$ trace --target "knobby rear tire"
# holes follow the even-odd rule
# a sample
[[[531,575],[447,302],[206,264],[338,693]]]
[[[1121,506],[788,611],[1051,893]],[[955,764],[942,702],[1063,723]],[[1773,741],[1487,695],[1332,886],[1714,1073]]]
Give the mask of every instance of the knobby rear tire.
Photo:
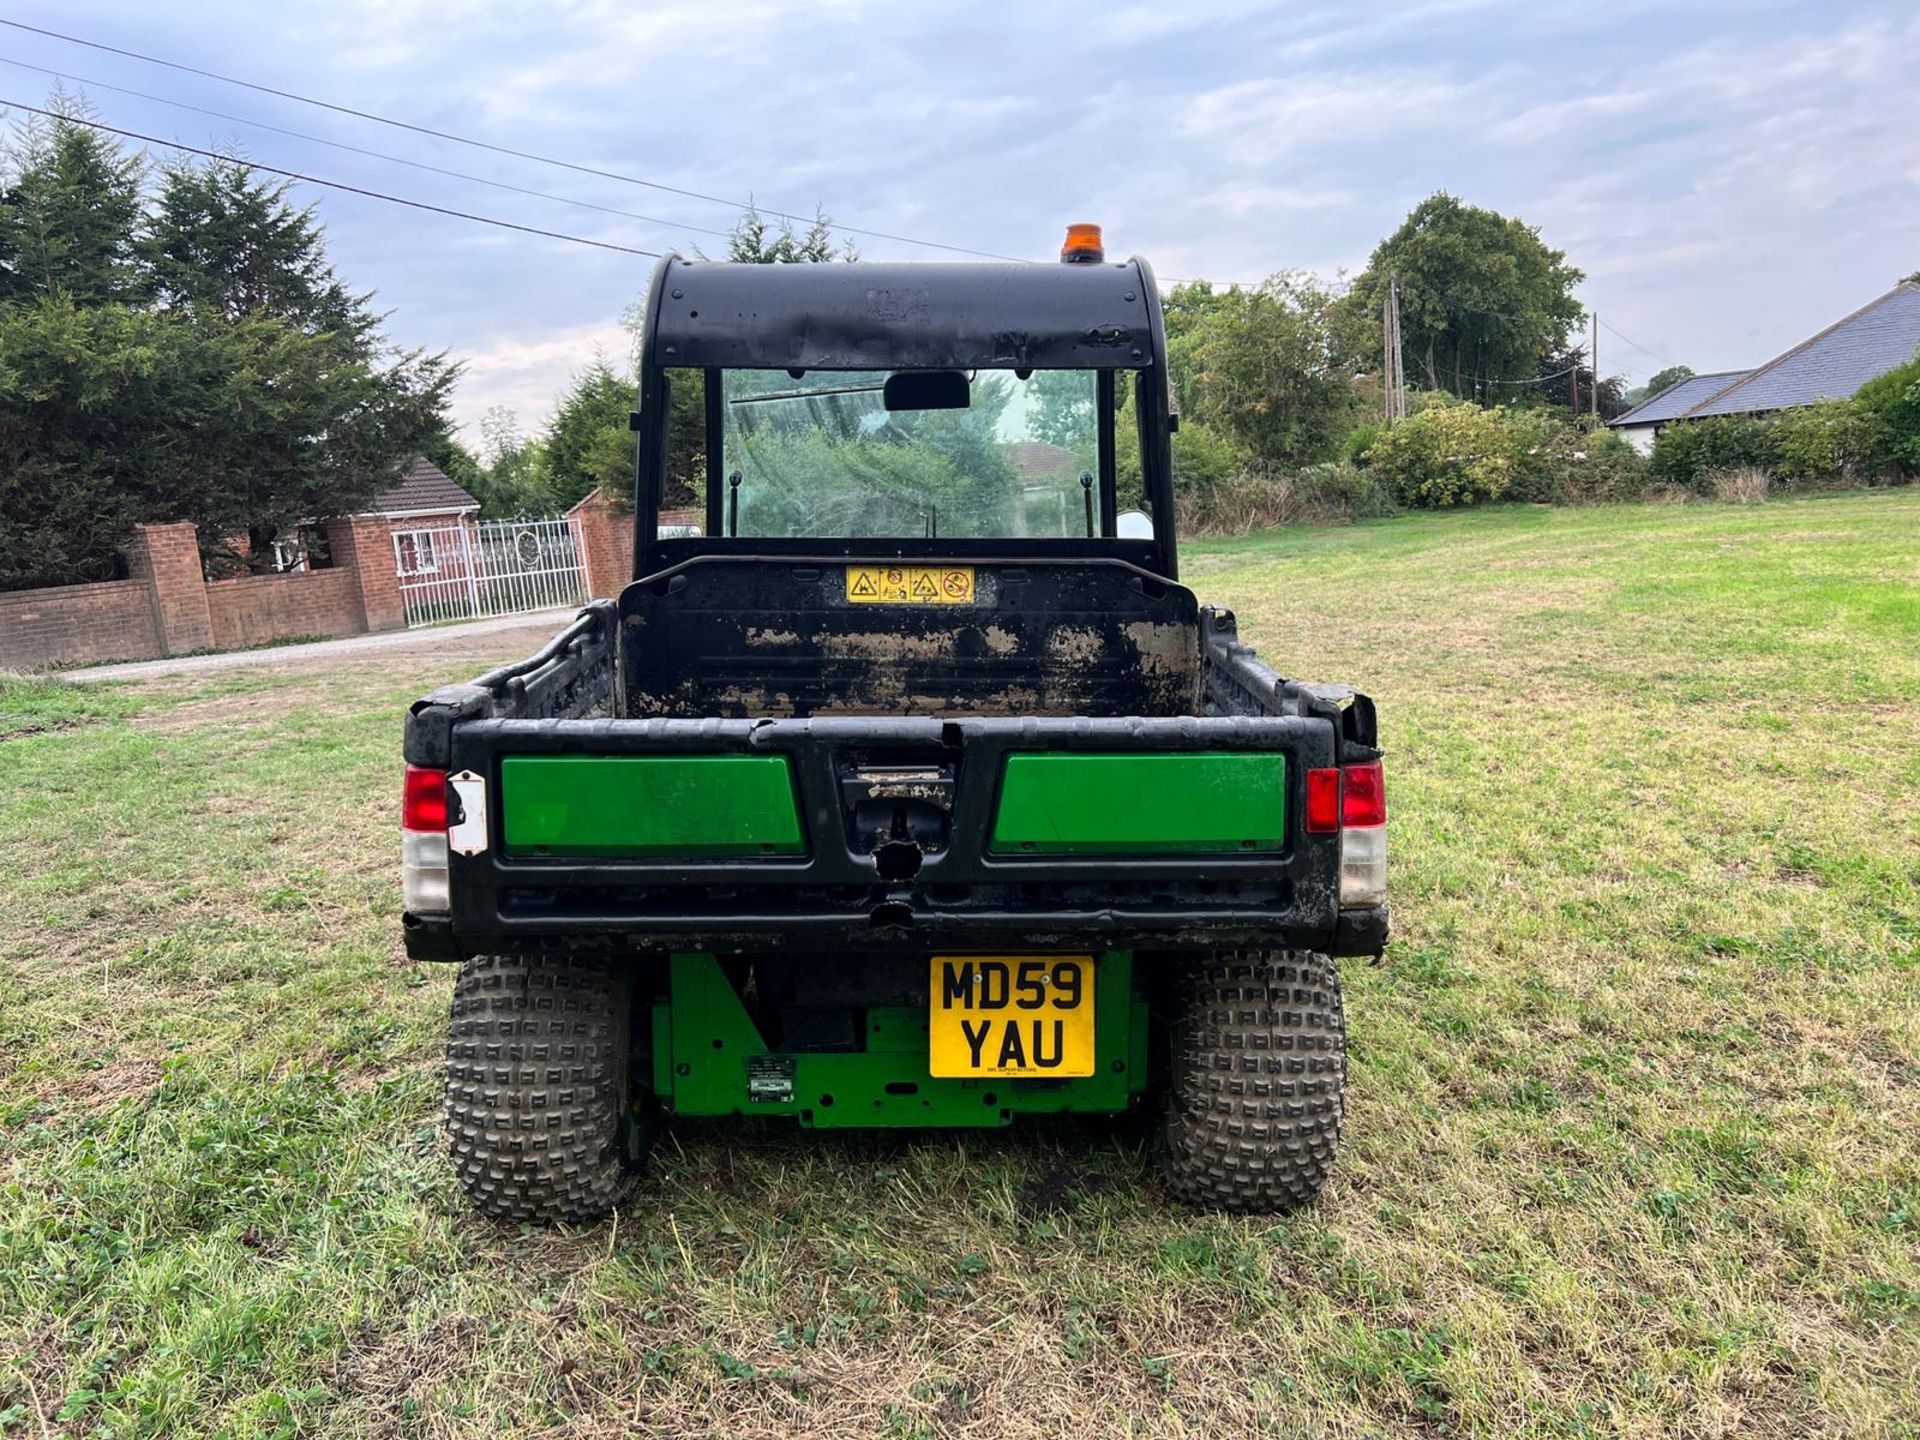
[[[1304,951],[1226,952],[1196,964],[1181,978],[1171,1018],[1168,1080],[1160,1137],[1167,1189],[1178,1199],[1198,1207],[1241,1212],[1270,1212],[1295,1208],[1316,1198],[1330,1175],[1342,1132],[1346,1062],[1344,1018],[1337,970],[1331,957]]]
[[[593,1221],[608,1215],[629,1196],[639,1179],[644,1158],[630,1075],[631,975],[563,957],[488,956],[467,960],[461,967],[452,1002],[447,1047],[446,1121],[454,1170],[463,1190],[481,1212],[495,1219],[522,1222]]]

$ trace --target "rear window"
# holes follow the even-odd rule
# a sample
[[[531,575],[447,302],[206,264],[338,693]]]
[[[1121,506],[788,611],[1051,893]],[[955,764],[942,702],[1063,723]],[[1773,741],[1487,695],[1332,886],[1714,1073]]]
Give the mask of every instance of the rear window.
[[[1101,416],[1094,371],[971,371],[965,409],[888,410],[883,399],[888,372],[809,372],[798,378],[785,371],[721,371],[723,514],[742,537],[1086,537],[1089,490],[1096,479]]]

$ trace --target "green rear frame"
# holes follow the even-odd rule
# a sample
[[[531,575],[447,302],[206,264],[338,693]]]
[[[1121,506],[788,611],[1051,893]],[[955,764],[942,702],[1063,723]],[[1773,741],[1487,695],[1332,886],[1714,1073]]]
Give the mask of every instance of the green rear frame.
[[[1113,951],[1095,956],[1095,1073],[1077,1079],[937,1078],[929,1074],[926,1007],[866,1007],[860,1052],[781,1055],[793,1068],[791,1100],[778,1103],[749,1097],[749,1064],[773,1055],[715,957],[702,953],[674,954],[670,960],[668,998],[653,1006],[651,1038],[654,1092],[670,1112],[686,1116],[785,1115],[810,1128],[999,1127],[1021,1114],[1125,1111],[1148,1085],[1148,1005],[1136,994],[1131,952]]]

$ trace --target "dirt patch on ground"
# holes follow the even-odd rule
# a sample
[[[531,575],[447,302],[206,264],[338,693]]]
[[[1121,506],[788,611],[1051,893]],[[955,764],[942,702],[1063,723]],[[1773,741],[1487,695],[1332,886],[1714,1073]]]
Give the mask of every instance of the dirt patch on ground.
[[[222,695],[171,705],[134,718],[131,722],[136,728],[165,733],[208,728],[241,721],[264,723],[272,717],[263,714],[260,697],[252,692]]]

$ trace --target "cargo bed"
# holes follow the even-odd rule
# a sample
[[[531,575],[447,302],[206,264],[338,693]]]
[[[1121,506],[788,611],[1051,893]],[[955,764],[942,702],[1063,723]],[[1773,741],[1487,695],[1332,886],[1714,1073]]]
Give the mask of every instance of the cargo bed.
[[[1385,909],[1339,907],[1340,836],[1302,832],[1307,772],[1374,758],[1372,705],[1352,692],[1282,681],[1238,641],[1230,612],[1203,608],[1202,716],[1082,717],[812,715],[802,718],[606,718],[613,704],[617,605],[598,601],[533,658],[420,700],[407,717],[407,763],[455,777],[455,800],[485,811],[448,858],[452,910],[444,918],[408,914],[409,953],[439,960],[528,948],[617,953],[667,948],[743,954],[782,949],[1127,946],[1196,950],[1276,941],[1333,954],[1375,953],[1385,939]]]

